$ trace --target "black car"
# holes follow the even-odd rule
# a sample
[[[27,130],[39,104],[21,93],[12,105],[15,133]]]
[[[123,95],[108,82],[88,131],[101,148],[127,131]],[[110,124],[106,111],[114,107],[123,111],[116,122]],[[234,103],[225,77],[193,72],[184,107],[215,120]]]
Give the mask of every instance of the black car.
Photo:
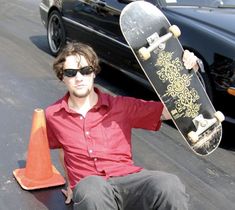
[[[176,24],[181,30],[182,34],[180,40],[184,48],[194,52],[203,62],[205,67],[205,72],[201,72],[208,94],[214,103],[217,109],[223,111],[226,116],[226,120],[235,124],[235,113],[233,110],[235,106],[235,5],[234,1],[228,0],[220,1],[212,0],[147,0],[162,10],[172,24]],[[96,51],[102,61],[120,70],[146,84],[148,83],[124,39],[121,33],[119,25],[119,18],[121,10],[132,0],[42,0],[40,4],[40,12],[42,23],[46,26],[49,47],[52,54],[56,56],[67,40],[78,40],[92,46]],[[222,102],[225,98],[229,98],[229,103],[225,106]]]

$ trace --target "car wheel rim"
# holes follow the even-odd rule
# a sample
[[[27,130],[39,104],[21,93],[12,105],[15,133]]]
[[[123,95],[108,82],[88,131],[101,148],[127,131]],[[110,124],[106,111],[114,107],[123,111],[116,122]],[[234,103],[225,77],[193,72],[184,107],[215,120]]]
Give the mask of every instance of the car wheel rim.
[[[60,21],[57,15],[53,15],[50,19],[48,30],[48,38],[50,47],[53,53],[57,53],[60,49],[61,46],[63,42],[64,36],[64,32]]]

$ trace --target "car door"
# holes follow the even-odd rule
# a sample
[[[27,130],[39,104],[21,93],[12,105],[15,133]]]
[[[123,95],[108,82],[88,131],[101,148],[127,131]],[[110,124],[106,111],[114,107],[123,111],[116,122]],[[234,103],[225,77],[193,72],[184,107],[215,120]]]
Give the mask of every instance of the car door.
[[[92,46],[96,51],[101,58],[107,59],[109,52],[109,47],[107,43],[107,39],[100,25],[100,23],[104,21],[104,17],[100,11],[100,8],[102,8],[102,4],[100,4],[98,0],[67,0],[63,2],[63,19],[65,26],[66,24],[66,29],[67,37],[72,40],[77,40],[88,44]]]
[[[107,53],[108,55],[107,60],[120,68],[125,69],[129,67],[133,58],[130,50],[126,43],[124,38],[122,35],[119,24],[119,20],[120,14],[123,8],[127,5],[127,1],[117,0],[98,0],[96,5],[97,11],[97,17],[99,17],[97,23],[99,27],[99,32],[101,33],[105,40],[103,44],[108,46],[107,47]],[[103,49],[106,46],[102,46]]]
[[[119,23],[120,14],[124,7],[135,0],[97,0],[96,6],[97,8],[97,15],[100,19],[95,23],[99,25],[99,29],[106,40],[103,44],[108,44],[108,61],[122,69],[125,70],[133,75],[137,75],[141,77],[145,78],[143,72],[140,68],[135,58],[127,44],[122,34]],[[148,0],[149,3],[156,4],[154,0]]]
[[[119,23],[120,14],[124,7],[135,0],[98,0],[97,5],[97,13],[100,18],[97,23],[99,26],[99,30],[102,30],[102,34],[104,35],[106,40],[105,43],[108,43],[108,59],[114,64],[120,68],[128,72],[141,77],[145,77],[129,47],[128,46],[122,34]],[[149,3],[155,4],[155,0],[148,0]]]
[[[73,39],[81,41],[89,44],[95,49],[99,56],[99,57],[117,67],[125,69],[128,68],[133,61],[134,58],[124,39],[120,30],[119,19],[121,11],[129,2],[128,0],[67,0],[63,2],[63,19],[65,20],[67,36]]]

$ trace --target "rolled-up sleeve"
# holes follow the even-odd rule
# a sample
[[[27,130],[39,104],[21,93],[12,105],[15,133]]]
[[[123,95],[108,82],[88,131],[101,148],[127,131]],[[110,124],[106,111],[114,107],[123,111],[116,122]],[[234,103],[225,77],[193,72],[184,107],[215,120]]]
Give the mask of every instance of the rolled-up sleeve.
[[[150,130],[159,130],[161,125],[161,117],[163,109],[163,104],[159,101],[148,101],[136,99],[133,99],[129,98],[127,103],[127,113],[126,113],[129,118],[131,123],[134,128],[140,128]]]

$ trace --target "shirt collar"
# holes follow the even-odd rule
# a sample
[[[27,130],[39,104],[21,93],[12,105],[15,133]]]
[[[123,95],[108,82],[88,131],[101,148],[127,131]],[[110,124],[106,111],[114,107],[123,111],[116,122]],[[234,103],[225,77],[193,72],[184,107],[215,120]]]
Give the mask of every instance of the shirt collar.
[[[94,89],[98,96],[98,101],[96,105],[95,104],[95,108],[99,108],[103,106],[108,108],[110,105],[109,101],[109,97],[108,94],[106,94],[102,92],[97,88],[95,87]]]

